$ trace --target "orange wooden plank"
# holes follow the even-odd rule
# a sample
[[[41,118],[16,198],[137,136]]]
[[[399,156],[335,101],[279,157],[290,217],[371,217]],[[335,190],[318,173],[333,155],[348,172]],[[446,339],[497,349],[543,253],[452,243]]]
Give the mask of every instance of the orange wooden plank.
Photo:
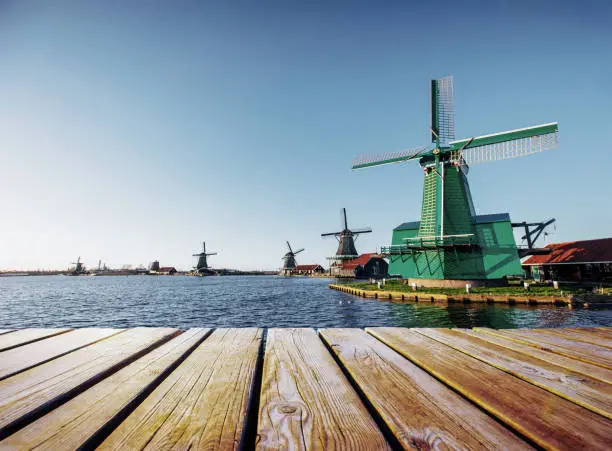
[[[612,420],[612,385],[600,381],[537,358],[529,356],[463,333],[459,330],[437,329],[412,329],[418,332],[502,370],[549,391],[608,418]]]
[[[462,333],[471,335],[481,339],[522,353],[557,365],[612,385],[612,370],[578,360],[562,355],[521,342],[494,335],[477,330],[461,329]]]
[[[380,341],[358,329],[321,329],[320,334],[328,344],[374,408],[386,424],[403,448],[433,449],[512,449],[531,448],[526,443],[472,404]]]
[[[311,329],[270,329],[268,337],[261,389],[257,449],[262,450],[291,449],[327,449],[350,450],[387,449],[387,442],[354,390],[316,333]]]
[[[412,330],[400,328],[371,328],[369,332],[500,420],[544,448],[579,449],[577,448],[606,449],[612,441],[612,422],[608,419],[505,372]]]
[[[518,341],[569,357],[609,369],[612,369],[612,349],[587,343],[571,340],[552,334],[547,334],[543,332],[534,332],[524,329],[511,329],[499,330],[484,328],[474,328],[477,330]]]

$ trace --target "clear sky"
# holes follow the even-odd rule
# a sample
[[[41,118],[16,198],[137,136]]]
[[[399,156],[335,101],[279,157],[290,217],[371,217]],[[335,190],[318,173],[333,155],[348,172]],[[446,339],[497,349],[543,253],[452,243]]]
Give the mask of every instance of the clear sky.
[[[100,259],[113,266],[147,264],[154,259],[187,270],[203,240],[220,254],[209,261],[216,267],[273,269],[280,266],[286,240],[305,249],[297,263],[321,263],[336,250],[336,242],[321,239],[320,233],[340,230],[340,208],[347,207],[350,225],[375,229],[356,242],[360,253],[390,243],[392,228],[405,221],[419,219],[423,173],[417,162],[352,172],[350,168],[354,154],[400,150],[428,143],[429,80],[452,74],[455,78],[456,134],[458,138],[559,121],[559,148],[533,156],[472,166],[469,178],[478,214],[509,212],[514,221],[558,218],[552,242],[612,236],[610,131],[612,127],[612,3],[605,1],[478,1],[394,2],[192,1],[0,1],[0,268],[66,268],[79,254],[90,267]]]

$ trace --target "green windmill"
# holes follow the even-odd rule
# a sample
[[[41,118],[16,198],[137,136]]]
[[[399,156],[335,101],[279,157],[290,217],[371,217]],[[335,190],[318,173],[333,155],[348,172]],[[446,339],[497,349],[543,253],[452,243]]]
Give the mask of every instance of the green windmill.
[[[389,274],[398,274],[405,278],[430,279],[501,279],[507,276],[521,274],[519,251],[515,243],[510,218],[508,213],[476,216],[467,179],[469,165],[523,156],[553,148],[557,145],[558,123],[552,123],[470,138],[454,140],[454,96],[453,77],[449,77],[431,81],[431,145],[393,153],[360,156],[356,157],[352,169],[359,169],[388,164],[418,160],[424,171],[424,184],[420,221],[404,223],[394,229],[391,246],[381,247],[381,252],[390,258]]]

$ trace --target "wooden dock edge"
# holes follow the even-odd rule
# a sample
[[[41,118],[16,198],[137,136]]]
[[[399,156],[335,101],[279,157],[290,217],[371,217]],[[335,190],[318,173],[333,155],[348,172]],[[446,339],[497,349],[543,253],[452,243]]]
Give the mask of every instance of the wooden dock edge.
[[[529,295],[525,296],[509,295],[463,294],[457,295],[449,295],[430,293],[410,293],[406,292],[390,291],[363,290],[340,284],[329,284],[328,288],[360,297],[389,301],[399,303],[415,302],[430,303],[485,303],[489,304],[498,303],[503,303],[511,305],[544,305],[567,306],[572,307],[573,303],[572,298],[559,296],[535,296]]]

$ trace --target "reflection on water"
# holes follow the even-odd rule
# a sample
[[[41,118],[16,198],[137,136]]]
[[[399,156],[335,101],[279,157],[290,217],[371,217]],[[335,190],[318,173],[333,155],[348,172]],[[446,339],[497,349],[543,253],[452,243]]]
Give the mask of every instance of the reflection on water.
[[[612,326],[612,309],[570,309],[566,307],[543,307],[471,304],[397,304],[356,297],[327,288],[328,280],[322,279],[267,277],[154,277],[140,276],[118,277],[84,277],[49,276],[0,278],[0,328],[47,327],[70,326],[74,327],[101,326],[109,327],[168,326],[181,328],[198,327],[357,327],[380,326],[415,327],[482,327],[505,328],[531,327]]]

